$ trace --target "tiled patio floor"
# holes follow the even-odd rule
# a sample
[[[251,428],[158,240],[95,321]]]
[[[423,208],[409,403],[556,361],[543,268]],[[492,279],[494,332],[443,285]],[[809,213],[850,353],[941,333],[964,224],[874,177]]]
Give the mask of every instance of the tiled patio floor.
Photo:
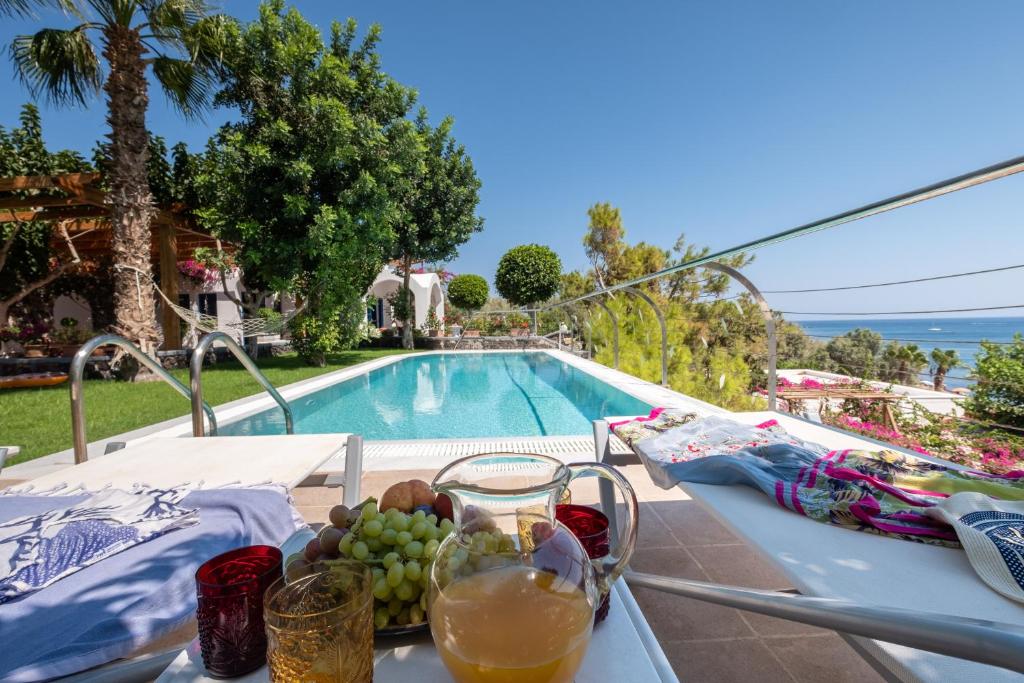
[[[681,681],[724,683],[736,682],[835,683],[873,683],[884,680],[837,635],[832,632],[645,589],[634,589],[634,595]],[[632,484],[641,503],[638,545],[630,566],[638,571],[766,589],[791,589],[785,578],[677,488],[666,492],[654,486],[640,465],[619,466]],[[331,506],[340,502],[341,488],[300,487],[294,491],[296,503],[307,522],[323,523]],[[390,483],[414,477],[430,481],[435,471],[365,472],[362,483],[364,496],[379,496]],[[573,502],[592,504],[597,502],[596,483],[591,479],[573,484]]]

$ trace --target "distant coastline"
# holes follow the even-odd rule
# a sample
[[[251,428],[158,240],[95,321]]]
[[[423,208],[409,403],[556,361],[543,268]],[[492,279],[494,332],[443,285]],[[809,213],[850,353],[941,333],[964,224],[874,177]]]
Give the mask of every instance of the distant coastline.
[[[1024,317],[948,318],[930,318],[914,318],[805,320],[793,321],[814,339],[824,342],[858,328],[866,328],[878,333],[886,340],[895,340],[903,344],[915,343],[928,354],[933,348],[954,349],[958,351],[967,368],[958,368],[951,373],[946,383],[949,387],[968,387],[972,382],[966,379],[973,369],[975,357],[980,350],[979,341],[1012,342],[1014,333],[1024,333]]]

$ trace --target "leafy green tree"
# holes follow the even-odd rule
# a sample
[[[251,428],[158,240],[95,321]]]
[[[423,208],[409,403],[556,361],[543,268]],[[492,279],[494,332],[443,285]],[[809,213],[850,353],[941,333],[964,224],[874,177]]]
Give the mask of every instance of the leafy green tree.
[[[470,312],[478,310],[488,303],[489,289],[486,279],[480,276],[472,274],[462,274],[453,278],[448,286],[448,300],[453,306]]]
[[[963,364],[957,351],[953,349],[945,350],[936,348],[931,351],[930,356],[931,360],[934,364],[933,377],[933,388],[937,391],[945,391],[945,380],[948,373],[951,369],[962,366]]]
[[[80,266],[80,260],[69,237],[50,222],[7,220],[7,216],[0,216],[0,327],[7,325],[10,310],[35,292],[46,287],[68,272],[72,272]],[[48,175],[89,170],[87,162],[77,153],[69,151],[50,152],[45,148],[39,111],[33,104],[27,104],[22,107],[18,127],[8,130],[0,125],[0,177],[27,175]],[[53,250],[51,237],[56,233],[64,235],[64,246],[58,250]],[[23,194],[45,197],[52,190],[24,190]]]
[[[393,191],[400,210],[400,217],[395,226],[396,237],[391,257],[399,261],[403,279],[401,295],[407,298],[411,297],[409,282],[413,263],[419,261],[446,262],[457,255],[458,248],[483,227],[483,219],[475,214],[479,199],[480,183],[472,163],[463,146],[456,143],[451,134],[454,119],[447,117],[435,128],[428,123],[426,109],[421,109],[414,123],[406,131],[412,139],[400,148],[407,153],[403,158],[406,172],[397,177]],[[414,307],[408,302],[403,308],[403,346],[413,349]]]
[[[918,384],[918,378],[928,363],[928,356],[915,344],[902,345],[897,342],[889,342],[882,351],[877,366],[879,379],[910,385]]]
[[[320,322],[301,323],[304,335],[317,337],[318,353],[331,353],[343,344],[333,321],[341,311],[353,310],[394,249],[396,229],[408,215],[396,200],[409,163],[420,155],[415,130],[407,119],[416,94],[380,70],[377,48],[381,29],[374,25],[359,43],[355,20],[333,25],[326,45],[318,28],[278,0],[261,4],[259,18],[245,27],[227,46],[225,84],[215,102],[239,108],[241,121],[223,126],[208,146],[197,185],[203,207],[198,213],[202,221],[219,235],[239,246],[239,259],[248,285],[250,277],[272,291],[292,293],[301,300],[305,315]]]
[[[107,96],[111,167],[106,179],[110,192],[114,260],[116,331],[136,341],[147,351],[154,349],[158,336],[153,293],[149,287],[137,288],[137,271],[150,276],[150,223],[155,211],[148,179],[149,138],[144,120],[149,101],[146,73],[147,66],[173,104],[187,116],[194,116],[204,107],[217,70],[223,41],[233,22],[222,15],[209,15],[203,0],[61,0],[53,4],[47,0],[0,0],[0,15],[29,15],[34,8],[59,7],[67,16],[83,22],[69,28],[43,28],[34,34],[15,37],[10,52],[18,74],[35,96],[42,96],[59,105],[84,103],[102,89]],[[102,63],[108,67],[104,81]]]
[[[515,306],[532,306],[549,299],[558,292],[561,281],[561,261],[557,254],[548,247],[534,244],[516,246],[506,252],[500,259],[495,277],[495,283],[499,294]]]
[[[964,405],[971,416],[981,420],[1017,427],[1024,427],[1024,336],[1017,332],[1011,345],[1001,345],[985,341],[981,342],[981,353],[976,357],[974,375],[977,381]]]
[[[882,344],[882,339],[881,335],[867,328],[857,328],[831,340],[826,344],[826,350],[837,371],[856,377],[873,380],[876,376],[877,357],[881,350]]]

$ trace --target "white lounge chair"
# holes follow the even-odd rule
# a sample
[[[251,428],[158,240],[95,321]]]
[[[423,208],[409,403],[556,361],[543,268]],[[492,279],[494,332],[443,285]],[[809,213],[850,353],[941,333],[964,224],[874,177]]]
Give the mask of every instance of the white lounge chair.
[[[631,584],[663,590],[695,598],[836,630],[889,681],[1019,681],[1024,670],[1024,607],[997,594],[976,577],[963,551],[851,531],[822,524],[777,506],[763,494],[747,487],[683,483],[678,486],[789,578],[802,596],[825,599],[807,601],[791,594],[745,589],[643,575],[626,576]],[[773,418],[794,436],[835,449],[850,448],[873,450],[889,446],[788,415],[770,412],[728,414],[723,415],[752,426]],[[599,461],[610,461],[608,422],[620,418],[594,421],[596,455]],[[614,491],[605,488],[601,501],[607,512],[614,511]]]
[[[187,482],[207,488],[232,483],[256,484],[274,481],[294,488],[325,462],[344,450],[343,503],[354,506],[359,500],[362,469],[363,441],[359,435],[331,434],[251,437],[158,438],[129,445],[123,449],[27,482],[41,492],[59,484],[93,490],[109,485],[125,487],[141,480],[152,486],[175,486]],[[59,679],[76,683],[112,683],[146,681],[155,679],[180,652],[193,633],[185,632],[183,641],[175,642],[172,637],[165,648],[154,652],[152,645],[138,656],[120,660]],[[208,558],[196,558],[197,564]]]

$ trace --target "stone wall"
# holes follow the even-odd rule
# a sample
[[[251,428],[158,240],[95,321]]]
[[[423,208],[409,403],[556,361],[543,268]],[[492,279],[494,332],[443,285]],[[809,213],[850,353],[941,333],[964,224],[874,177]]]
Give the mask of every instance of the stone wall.
[[[416,347],[428,350],[524,350],[531,349],[551,349],[556,347],[542,337],[482,336],[480,337],[421,337],[416,340]]]
[[[48,357],[46,358],[0,358],[0,376],[9,376],[26,373],[61,372],[68,372],[71,361],[71,357]],[[192,353],[190,349],[171,351],[158,351],[156,355],[165,369],[188,369]],[[86,367],[85,377],[90,378],[112,378],[110,366],[111,356],[101,355],[92,357]],[[291,344],[285,341],[276,341],[272,343],[261,343],[259,347],[258,358],[281,355],[291,351]],[[208,366],[234,359],[232,354],[226,347],[215,347],[207,352],[203,366]]]

